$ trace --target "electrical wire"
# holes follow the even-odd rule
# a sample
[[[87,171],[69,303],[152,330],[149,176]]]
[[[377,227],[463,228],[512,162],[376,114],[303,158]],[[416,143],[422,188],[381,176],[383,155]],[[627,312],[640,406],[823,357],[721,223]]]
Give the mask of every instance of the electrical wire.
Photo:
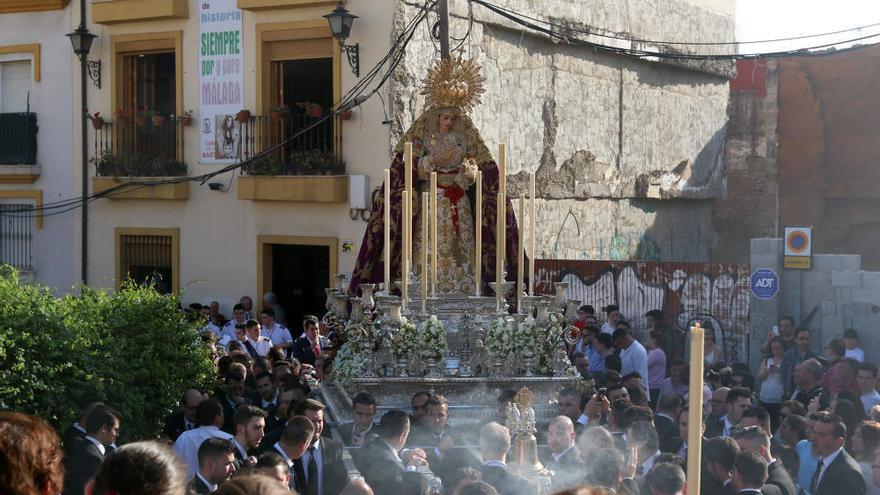
[[[316,121],[280,142],[261,151],[248,159],[199,176],[188,176],[152,181],[128,181],[85,197],[72,198],[12,212],[0,212],[0,217],[5,216],[22,218],[35,217],[44,218],[69,212],[74,210],[97,199],[109,198],[146,187],[187,182],[198,182],[202,185],[212,178],[225,173],[239,169],[276,151],[301,135],[306,133],[333,117],[338,110],[366,93],[366,97],[361,104],[379,91],[403,59],[403,55],[415,32],[415,28],[427,17],[427,12],[436,5],[437,0],[426,0],[420,12],[406,26],[398,36],[385,56],[331,107],[331,111]],[[389,59],[391,62],[376,87],[367,93],[366,89],[378,76]]]
[[[787,41],[791,41],[836,35],[880,26],[880,22],[829,32],[762,40],[714,42],[669,41],[642,39],[601,33],[581,28],[555,23],[551,21],[526,15],[498,5],[493,5],[499,9],[510,13],[514,13],[520,17],[570,31],[603,38],[627,41],[638,43],[661,45],[704,46],[717,46],[773,43]]]
[[[641,58],[649,58],[696,61],[700,60],[709,61],[736,60],[758,58],[773,58],[795,56],[824,56],[864,48],[872,45],[860,45],[829,52],[814,52],[818,50],[879,37],[880,33],[873,34],[845,40],[791,50],[773,52],[738,54],[694,54],[674,52],[662,52],[612,46],[588,41],[545,28],[523,19],[518,13],[513,13],[503,10],[484,0],[470,0],[483,6],[501,16],[515,23],[544,34],[553,39],[572,45],[577,45],[599,50]]]

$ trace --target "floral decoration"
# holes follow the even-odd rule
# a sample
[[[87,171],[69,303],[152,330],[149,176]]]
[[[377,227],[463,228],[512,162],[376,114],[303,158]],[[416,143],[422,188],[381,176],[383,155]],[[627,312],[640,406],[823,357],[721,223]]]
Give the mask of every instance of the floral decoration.
[[[543,333],[538,325],[530,315],[519,325],[513,336],[515,350],[521,355],[526,356],[532,356],[542,354],[545,339]]]
[[[419,349],[423,357],[437,358],[441,357],[447,347],[446,332],[444,324],[433,315],[423,322],[419,334]]]
[[[485,341],[485,347],[487,352],[494,358],[499,359],[507,357],[514,350],[513,333],[513,329],[512,324],[508,322],[503,318],[498,318],[492,325],[486,334]]]
[[[392,339],[392,349],[395,359],[407,359],[418,351],[420,344],[419,334],[416,325],[412,323],[405,318],[402,318],[400,329],[394,335]]]
[[[342,345],[337,352],[333,360],[333,366],[332,375],[337,383],[344,387],[350,385],[353,379],[358,377],[363,373],[365,366],[365,361],[362,354],[353,342],[349,342]]]

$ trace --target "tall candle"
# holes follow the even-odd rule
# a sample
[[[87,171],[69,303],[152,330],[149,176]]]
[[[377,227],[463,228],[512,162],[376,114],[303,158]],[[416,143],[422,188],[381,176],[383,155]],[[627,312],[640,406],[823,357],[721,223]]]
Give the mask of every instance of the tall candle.
[[[390,217],[391,205],[391,190],[390,169],[385,169],[384,172],[384,261],[384,281],[386,294],[390,294],[391,290],[391,277],[390,273],[391,257]]]
[[[475,294],[480,297],[481,293],[482,237],[482,171],[476,171],[476,202],[475,225]]]
[[[502,291],[503,273],[503,237],[504,223],[501,214],[501,208],[499,205],[496,209],[498,210],[496,218],[496,305],[496,309],[500,310],[503,290]],[[497,194],[496,202],[500,205],[503,200],[503,193],[499,190]]]
[[[500,199],[498,202],[498,209],[500,221],[500,228],[498,234],[501,241],[500,246],[501,272],[504,271],[506,260],[506,200],[507,196],[506,177],[506,144],[502,142],[499,146],[499,185]],[[502,274],[502,282],[504,278]]]
[[[406,142],[404,151],[405,189],[408,193],[406,202],[410,220],[407,224],[408,228],[407,237],[410,243],[406,246],[408,258],[412,260],[413,253],[412,242],[413,237],[411,220],[413,211],[412,206],[416,199],[413,188],[413,148],[411,142]]]
[[[409,255],[408,247],[409,219],[409,202],[408,200],[409,192],[405,190],[401,193],[402,201],[402,237],[403,239],[402,244],[403,248],[401,254],[402,263],[401,264],[401,275],[402,283],[401,292],[402,308],[404,311],[407,307],[408,291]]]
[[[529,263],[529,294],[534,297],[535,275],[536,243],[536,190],[535,173],[531,171],[529,184],[530,196],[530,247],[529,252],[530,256]]]
[[[524,272],[525,268],[524,263],[524,229],[525,207],[525,194],[521,193],[519,197],[519,221],[520,227],[518,233],[518,254],[517,277],[517,312],[522,313],[522,299],[524,279]]]
[[[700,466],[702,442],[701,437],[703,386],[704,356],[704,331],[698,321],[691,329],[690,369],[689,394],[689,424],[688,431],[687,474],[688,486],[700,487]]]
[[[421,208],[422,212],[421,219],[421,245],[422,249],[421,256],[421,294],[422,310],[424,313],[427,309],[427,300],[429,280],[428,277],[429,270],[428,257],[429,231],[429,198],[429,192],[421,192]]]
[[[431,237],[431,270],[430,274],[431,288],[431,296],[434,297],[436,292],[438,257],[438,211],[437,207],[438,203],[437,192],[437,172],[432,172],[430,178],[430,199]]]

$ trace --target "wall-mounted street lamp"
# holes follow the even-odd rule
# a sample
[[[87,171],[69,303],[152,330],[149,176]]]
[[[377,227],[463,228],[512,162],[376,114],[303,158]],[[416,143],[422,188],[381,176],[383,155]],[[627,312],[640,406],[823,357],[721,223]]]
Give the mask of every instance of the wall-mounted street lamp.
[[[97,88],[101,89],[101,60],[94,61],[88,60],[88,55],[90,51],[92,43],[97,36],[89,32],[86,27],[81,25],[74,31],[66,35],[70,39],[74,52],[85,64],[89,78]]]
[[[354,20],[359,17],[352,14],[345,8],[341,0],[334,11],[329,14],[323,16],[328,20],[332,34],[339,42],[341,50],[347,55],[349,64],[355,76],[359,78],[359,44],[350,45],[346,45],[345,41],[349,36]]]

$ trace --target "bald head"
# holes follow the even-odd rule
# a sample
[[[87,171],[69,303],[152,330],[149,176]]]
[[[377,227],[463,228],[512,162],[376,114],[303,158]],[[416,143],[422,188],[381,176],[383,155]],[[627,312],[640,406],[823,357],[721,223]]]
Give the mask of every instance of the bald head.
[[[728,387],[719,387],[714,392],[712,398],[711,409],[712,415],[719,418],[727,414],[727,396],[730,390]]]
[[[505,427],[495,422],[491,422],[480,428],[480,439],[479,441],[480,451],[484,461],[491,460],[505,461],[507,453],[510,447],[510,437],[509,430]]]
[[[370,486],[362,479],[357,479],[349,482],[345,487],[340,493],[340,495],[374,495],[374,493]]]
[[[548,426],[548,435],[547,437],[548,445],[554,454],[560,454],[572,446],[575,441],[575,432],[573,423],[569,417],[565,416],[557,416],[551,420]]]
[[[185,416],[191,423],[196,423],[196,409],[204,398],[203,394],[198,390],[194,389],[188,389],[183,395],[181,405]]]

